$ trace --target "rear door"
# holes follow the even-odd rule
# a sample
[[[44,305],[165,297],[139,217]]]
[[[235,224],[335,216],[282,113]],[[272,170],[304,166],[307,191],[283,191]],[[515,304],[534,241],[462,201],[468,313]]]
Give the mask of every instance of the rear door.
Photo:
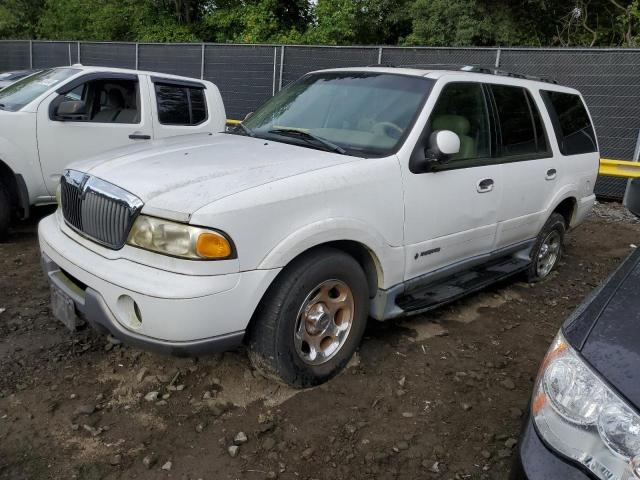
[[[88,74],[78,78],[59,88],[39,105],[37,115],[37,132],[39,155],[45,183],[50,194],[54,195],[62,172],[66,166],[75,161],[84,159],[111,149],[138,142],[150,141],[152,134],[151,114],[147,103],[140,101],[147,94],[145,82],[141,82],[138,75],[132,74],[100,72]],[[86,109],[85,114],[64,118],[57,115],[57,108],[63,101],[84,101]]]
[[[497,133],[496,161],[502,165],[503,189],[503,197],[498,213],[498,226],[496,236],[496,249],[513,246],[536,237],[541,226],[545,221],[547,206],[557,185],[560,166],[552,153],[541,113],[542,100],[537,92],[533,94],[530,90],[521,86],[493,84],[489,85]]]

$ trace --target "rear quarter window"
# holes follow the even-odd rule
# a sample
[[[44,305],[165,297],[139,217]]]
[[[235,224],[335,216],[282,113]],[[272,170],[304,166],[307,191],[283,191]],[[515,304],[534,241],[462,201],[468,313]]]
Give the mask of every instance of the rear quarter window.
[[[542,95],[550,114],[560,151],[565,156],[596,152],[597,148],[595,133],[586,109],[582,100],[578,95],[552,91],[542,91]]]
[[[199,125],[207,119],[207,108],[204,88],[187,87],[187,86],[156,83],[155,88],[159,120],[161,124],[168,125]]]

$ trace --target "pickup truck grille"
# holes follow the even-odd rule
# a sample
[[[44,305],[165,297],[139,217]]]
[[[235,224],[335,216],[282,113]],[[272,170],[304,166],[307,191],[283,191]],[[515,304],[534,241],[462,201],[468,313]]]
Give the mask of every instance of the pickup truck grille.
[[[131,227],[143,204],[139,198],[121,188],[97,178],[74,170],[66,170],[61,179],[61,203],[63,215],[66,223],[72,228],[86,237],[108,248],[119,249],[124,246]]]

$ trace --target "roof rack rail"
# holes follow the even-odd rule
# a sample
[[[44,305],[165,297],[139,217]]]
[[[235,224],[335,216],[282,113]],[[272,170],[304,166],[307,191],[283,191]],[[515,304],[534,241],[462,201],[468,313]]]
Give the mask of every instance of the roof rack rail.
[[[557,84],[558,83],[555,79],[551,79],[543,77],[539,77],[531,75],[523,74],[496,69],[490,69],[485,67],[475,66],[463,66],[460,70],[467,72],[495,75],[516,78],[539,81],[547,83]]]

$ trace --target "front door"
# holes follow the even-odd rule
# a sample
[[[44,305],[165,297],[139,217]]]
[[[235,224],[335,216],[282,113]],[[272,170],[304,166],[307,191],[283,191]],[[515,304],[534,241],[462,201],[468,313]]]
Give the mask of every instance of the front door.
[[[62,172],[70,163],[97,155],[108,150],[137,142],[146,142],[152,138],[152,124],[150,111],[141,100],[147,96],[144,82],[140,83],[138,75],[128,74],[91,74],[87,77],[73,80],[67,88],[63,87],[45,99],[39,106],[37,116],[37,130],[40,161],[46,186],[50,194],[54,195]],[[82,101],[85,106],[83,113],[65,118],[57,115],[57,106],[65,100]]]
[[[443,86],[425,127],[431,132],[438,130],[451,130],[460,138],[461,151],[446,164],[437,166],[434,172],[413,174],[407,168],[405,178],[405,236],[406,258],[405,279],[410,279],[448,267],[460,267],[470,260],[491,252],[495,239],[499,206],[503,190],[501,165],[492,162],[492,135],[488,111],[487,96],[482,84],[469,82],[452,82]],[[438,84],[432,94],[438,95]]]

